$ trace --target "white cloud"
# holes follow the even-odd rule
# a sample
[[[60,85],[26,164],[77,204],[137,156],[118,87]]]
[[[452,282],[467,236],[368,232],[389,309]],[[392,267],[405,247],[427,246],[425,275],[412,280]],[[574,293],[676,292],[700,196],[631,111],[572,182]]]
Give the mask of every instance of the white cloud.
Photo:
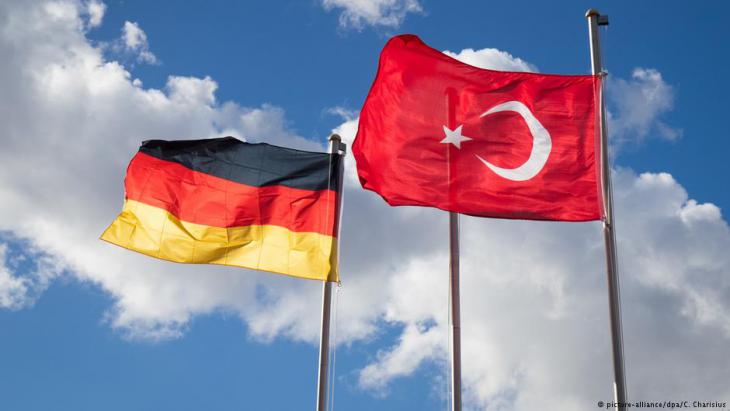
[[[27,286],[23,278],[19,278],[13,275],[8,267],[6,267],[6,254],[7,246],[4,244],[0,244],[0,308],[12,309],[23,306],[26,299],[27,291]]]
[[[191,77],[170,76],[167,83],[168,95],[171,100],[179,102],[183,104],[194,106],[210,106],[215,104],[215,92],[217,89],[217,83],[208,76],[202,79]]]
[[[91,0],[87,5],[87,12],[89,17],[88,22],[88,26],[92,28],[100,26],[102,22],[107,7],[104,3],[97,0]]]
[[[308,149],[324,149],[323,144],[304,139],[287,125],[283,110],[274,106],[246,107],[216,100],[214,79],[171,76],[164,90],[143,87],[120,63],[104,59],[102,51],[92,46],[84,34],[83,3],[73,1],[31,2],[18,0],[0,2],[0,15],[7,16],[0,27],[0,117],[0,164],[0,228],[26,239],[32,247],[52,257],[46,280],[25,280],[34,273],[8,262],[24,255],[7,244],[0,274],[0,297],[5,307],[27,306],[28,282],[47,283],[64,270],[79,281],[96,284],[116,301],[105,318],[111,326],[132,338],[162,339],[180,337],[193,317],[221,311],[241,317],[253,337],[266,341],[282,337],[317,343],[321,284],[231,268],[168,264],[102,243],[96,238],[121,208],[124,168],[141,140],[153,138],[201,138],[227,134]],[[595,401],[611,399],[611,373],[602,242],[599,225],[491,220],[463,217],[462,231],[462,312],[464,347],[464,378],[471,408],[533,410],[550,401],[552,409],[579,410],[594,408]],[[730,372],[721,358],[727,358],[730,335],[730,231],[717,206],[695,202],[669,174],[637,174],[629,170],[617,170],[615,180],[629,391],[633,398],[730,398]],[[407,377],[431,362],[443,363],[447,349],[447,218],[443,212],[422,208],[389,208],[379,197],[358,187],[351,157],[348,163],[342,242],[343,281],[338,308],[338,339],[343,345],[364,340],[383,348],[358,375],[361,386],[383,392],[393,379]],[[531,65],[505,53],[480,50],[454,53],[463,57],[479,53],[493,57],[473,60],[492,68],[533,69]],[[358,122],[353,118],[336,129],[350,144]],[[395,341],[383,341],[380,327],[384,322],[401,331]]]
[[[0,231],[0,308],[15,310],[27,307],[33,304],[38,296],[48,287],[53,280],[61,275],[64,268],[58,260],[34,248],[29,244],[22,242],[18,245],[24,247],[23,253],[19,254],[16,249],[14,253],[9,250],[8,242],[13,238]]]
[[[358,118],[358,111],[350,109],[346,107],[340,106],[333,106],[335,107],[330,107],[325,110],[325,113],[338,117],[344,120],[350,120]]]
[[[609,109],[609,130],[614,148],[619,148],[623,145],[631,142],[636,143],[641,142],[653,133],[658,137],[667,140],[675,140],[681,137],[683,133],[681,129],[670,126],[662,121],[661,116],[672,110],[674,103],[674,88],[665,82],[660,72],[655,69],[635,68],[630,80],[608,77],[606,86]]]
[[[411,260],[403,266],[397,276],[388,281],[385,290],[386,303],[382,318],[389,323],[403,325],[403,330],[394,349],[379,351],[374,361],[365,367],[359,374],[359,382],[362,387],[378,391],[383,391],[394,378],[412,374],[426,360],[436,361],[447,356],[445,338],[450,331],[447,326],[447,303],[448,277],[440,270],[434,270],[433,267],[441,267],[443,263],[443,253],[437,253],[434,257],[422,256]],[[404,323],[405,318],[411,319]]]
[[[146,34],[139,26],[136,22],[125,21],[122,30],[122,35],[121,39],[123,43],[124,49],[128,52],[136,54],[138,61],[143,63],[152,64],[158,64],[159,62],[156,56],[149,50],[149,46]]]
[[[503,71],[538,72],[537,67],[504,51],[492,48],[487,48],[476,50],[469,48],[456,53],[449,51],[444,51],[444,53],[463,62],[480,68]]]
[[[147,45],[147,37],[143,30],[140,28],[136,22],[125,21],[122,31],[122,38],[126,47],[131,50],[137,49]]]
[[[339,19],[340,27],[347,28],[352,28],[360,30],[367,25],[376,27],[395,28],[400,26],[408,13],[421,13],[423,10],[418,0],[322,0],[322,4],[326,10],[330,10],[334,8],[342,10]]]

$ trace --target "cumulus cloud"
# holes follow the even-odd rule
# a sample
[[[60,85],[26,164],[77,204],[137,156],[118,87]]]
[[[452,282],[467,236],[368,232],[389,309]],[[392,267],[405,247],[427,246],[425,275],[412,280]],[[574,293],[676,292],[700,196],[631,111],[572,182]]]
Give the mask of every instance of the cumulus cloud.
[[[665,82],[660,72],[655,69],[647,68],[635,68],[629,80],[608,77],[606,88],[609,112],[609,128],[614,148],[618,148],[628,143],[640,143],[648,137],[653,136],[672,141],[681,137],[684,132],[680,129],[666,124],[662,119],[662,115],[672,110],[674,105],[674,88]]]
[[[152,64],[157,64],[159,59],[149,50],[149,46],[146,34],[139,26],[136,22],[125,21],[123,26],[121,39],[123,43],[124,49],[128,52],[136,54],[138,61],[143,63]]]
[[[457,53],[449,51],[444,51],[444,53],[463,62],[479,68],[504,71],[537,72],[537,67],[519,58],[513,56],[509,53],[493,48],[487,48],[476,50],[468,48]]]
[[[92,28],[100,26],[102,22],[107,7],[104,3],[97,0],[92,0],[87,4],[88,22],[88,26]]]
[[[21,277],[19,278],[12,274],[6,264],[6,255],[7,245],[3,244],[0,247],[0,273],[0,308],[16,308],[24,305],[27,293],[27,286]]]
[[[19,241],[6,232],[0,231],[0,308],[15,310],[27,307],[33,304],[36,300],[55,278],[59,277],[63,272],[63,265],[56,259],[35,248],[27,242]],[[11,240],[14,244],[10,245]]]
[[[490,220],[462,217],[462,326],[464,373],[468,402],[475,409],[529,410],[539,408],[547,397],[558,409],[583,410],[598,399],[611,399],[610,343],[601,231],[598,223],[568,224]],[[721,382],[730,377],[730,371],[716,360],[727,354],[730,301],[730,282],[728,278],[730,233],[716,206],[690,200],[682,187],[667,174],[638,174],[622,169],[615,172],[618,242],[621,265],[627,370],[632,398],[661,398],[669,395],[688,398],[726,398],[730,392]],[[439,248],[409,260],[394,272],[388,282],[384,320],[402,326],[402,332],[390,348],[382,351],[360,374],[360,386],[378,391],[392,380],[415,372],[426,363],[446,361],[448,323],[445,316],[448,258],[445,228],[440,226]],[[704,382],[687,385],[687,374]],[[429,219],[418,219],[413,224],[429,224]]]
[[[331,115],[338,117],[344,120],[348,120],[357,119],[359,111],[340,106],[333,106],[335,107],[330,107],[325,110],[325,113]]]
[[[322,4],[326,10],[336,9],[340,9],[341,13],[339,19],[340,26],[344,28],[352,28],[360,30],[367,25],[375,27],[394,28],[398,28],[409,13],[421,13],[423,10],[418,0],[322,0]]]
[[[159,261],[102,243],[96,238],[121,208],[123,170],[142,139],[202,138],[231,134],[244,139],[323,151],[324,143],[304,139],[287,125],[283,109],[270,105],[246,107],[216,99],[217,82],[210,78],[170,76],[164,89],[145,88],[120,62],[108,59],[84,37],[84,3],[71,0],[49,2],[12,0],[1,3],[0,50],[0,134],[4,146],[0,154],[0,229],[13,234],[4,236],[0,269],[0,304],[6,308],[24,308],[61,272],[105,290],[115,300],[106,317],[108,324],[130,338],[163,339],[182,336],[192,317],[221,311],[239,316],[255,339],[288,338],[317,344],[321,284],[226,267],[181,265]],[[610,355],[602,241],[599,225],[491,220],[462,218],[462,304],[464,375],[468,404],[475,409],[533,410],[550,401],[552,409],[583,410],[611,397]],[[727,357],[730,337],[730,232],[720,210],[713,204],[695,202],[671,175],[618,169],[614,179],[629,389],[634,398],[730,398],[730,371],[721,359]],[[404,378],[447,358],[447,216],[427,208],[390,208],[377,196],[359,188],[351,157],[346,164],[347,177],[342,238],[342,286],[338,311],[338,339],[341,344],[368,343],[381,348],[358,374],[359,386],[383,393],[393,379]],[[499,51],[466,50],[453,55],[490,68],[533,70],[535,66]],[[335,129],[350,144],[358,121],[351,118]],[[42,250],[51,268],[34,269],[20,262],[40,260],[31,250]],[[387,324],[399,334],[391,341],[380,330]]]
[[[137,49],[143,46],[147,45],[147,37],[143,30],[139,27],[137,23],[133,22],[125,21],[122,31],[122,38],[126,47],[131,50]]]
[[[383,319],[387,322],[404,325],[395,347],[378,351],[375,360],[359,372],[359,384],[364,388],[382,392],[394,378],[402,377],[414,373],[424,361],[436,361],[447,358],[446,338],[450,331],[448,327],[447,304],[448,276],[434,266],[443,268],[444,255],[441,251],[432,256],[420,256],[411,260],[400,269],[397,277],[387,282],[385,290],[386,298],[386,306],[383,313]],[[402,321],[408,317],[410,321]]]

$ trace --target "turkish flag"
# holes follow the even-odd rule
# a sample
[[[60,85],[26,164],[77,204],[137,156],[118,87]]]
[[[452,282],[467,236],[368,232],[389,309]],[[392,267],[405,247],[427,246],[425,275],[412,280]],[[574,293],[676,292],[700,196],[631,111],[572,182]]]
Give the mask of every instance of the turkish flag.
[[[588,75],[556,75],[485,70],[462,63],[426,45],[415,35],[400,35],[389,40],[381,54],[377,75],[360,114],[358,134],[352,148],[362,186],[379,194],[391,205],[427,206],[475,216],[520,219],[576,221],[596,220],[601,218],[599,174],[598,117],[600,77]]]

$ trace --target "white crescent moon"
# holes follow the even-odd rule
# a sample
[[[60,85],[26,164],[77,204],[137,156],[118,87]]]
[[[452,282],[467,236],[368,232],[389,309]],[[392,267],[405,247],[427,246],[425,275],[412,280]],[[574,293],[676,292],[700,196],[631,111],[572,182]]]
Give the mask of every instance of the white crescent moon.
[[[515,181],[525,181],[530,179],[537,175],[542,169],[546,163],[550,154],[552,146],[551,135],[527,107],[522,103],[518,101],[509,101],[493,107],[479,117],[483,117],[497,112],[508,111],[512,111],[518,113],[526,123],[533,138],[533,144],[531,154],[527,161],[520,166],[512,169],[499,167],[492,164],[477,155],[475,156],[495,173],[504,178]]]

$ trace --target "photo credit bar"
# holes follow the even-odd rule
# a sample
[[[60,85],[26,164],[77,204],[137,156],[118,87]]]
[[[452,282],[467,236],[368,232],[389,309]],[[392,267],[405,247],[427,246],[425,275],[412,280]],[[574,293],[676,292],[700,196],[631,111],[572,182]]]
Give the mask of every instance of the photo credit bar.
[[[724,411],[730,411],[728,408],[728,401],[713,401],[686,400],[682,401],[643,401],[620,403],[612,401],[598,401],[596,405],[600,408],[609,409],[617,409],[620,405],[625,408],[646,409],[714,409]]]

